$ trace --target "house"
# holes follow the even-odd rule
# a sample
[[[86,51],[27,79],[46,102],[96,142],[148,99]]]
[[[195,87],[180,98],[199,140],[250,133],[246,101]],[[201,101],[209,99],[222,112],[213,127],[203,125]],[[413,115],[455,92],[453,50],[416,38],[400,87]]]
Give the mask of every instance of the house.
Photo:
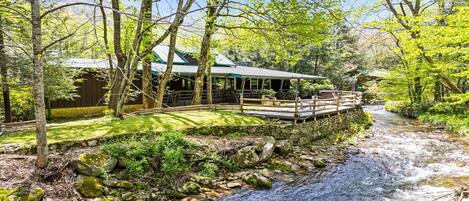
[[[290,86],[290,80],[295,79],[323,79],[323,77],[318,76],[294,73],[253,67],[239,66],[234,63],[223,55],[220,54],[216,56],[215,63],[212,68],[213,98],[213,103],[235,103],[239,100],[240,92],[243,92],[243,97],[259,98],[261,89],[273,89],[276,93],[277,98],[283,99],[287,98],[286,93]],[[107,60],[101,59],[85,59],[73,58],[65,61],[65,65],[70,67],[83,69],[83,82],[77,83],[78,87],[77,92],[79,96],[73,100],[61,100],[52,102],[51,107],[56,108],[86,107],[93,106],[102,106],[106,104],[107,84],[105,73],[109,67]],[[197,69],[197,60],[190,54],[178,50],[175,55],[171,81],[167,84],[168,89],[164,99],[164,105],[173,106],[189,105],[191,102],[193,91],[195,76]],[[154,49],[155,61],[152,65],[152,70],[154,86],[157,85],[159,76],[166,70],[167,55],[169,50],[168,46],[158,46]],[[138,92],[142,89],[141,68],[133,82],[133,87],[134,95],[128,100],[127,104],[142,104],[142,94]],[[204,90],[203,103],[206,97],[206,90]],[[244,90],[241,89],[244,84]]]

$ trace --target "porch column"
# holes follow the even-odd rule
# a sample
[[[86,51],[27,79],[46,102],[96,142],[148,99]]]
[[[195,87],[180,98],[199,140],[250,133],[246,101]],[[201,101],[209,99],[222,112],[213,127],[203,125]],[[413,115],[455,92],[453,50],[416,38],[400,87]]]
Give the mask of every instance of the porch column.
[[[283,89],[283,87],[284,81],[285,80],[281,79],[280,90],[281,92]]]
[[[264,79],[261,79],[261,90],[265,89],[264,88]]]
[[[302,79],[297,79],[297,83],[295,87],[296,89],[295,100],[297,100],[299,96],[299,87],[301,80]]]
[[[245,81],[246,79],[245,78],[241,78],[241,84],[240,97],[243,97],[245,85]]]
[[[237,88],[236,77],[234,77],[233,85],[233,89],[236,90]]]

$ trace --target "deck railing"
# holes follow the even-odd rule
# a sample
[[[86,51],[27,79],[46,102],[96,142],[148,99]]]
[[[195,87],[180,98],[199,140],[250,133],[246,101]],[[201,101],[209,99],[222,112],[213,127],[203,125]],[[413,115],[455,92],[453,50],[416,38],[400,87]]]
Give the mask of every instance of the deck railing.
[[[338,113],[340,111],[350,109],[362,104],[362,96],[361,92],[341,91],[333,94],[332,98],[325,98],[314,96],[310,99],[304,99],[298,98],[295,100],[287,100],[265,99],[248,98],[240,97],[240,109],[242,113],[259,114],[257,115],[268,114],[265,116],[281,116],[283,115],[293,117],[294,120],[303,119],[314,117],[324,114]],[[279,115],[271,115],[274,113],[279,113]]]

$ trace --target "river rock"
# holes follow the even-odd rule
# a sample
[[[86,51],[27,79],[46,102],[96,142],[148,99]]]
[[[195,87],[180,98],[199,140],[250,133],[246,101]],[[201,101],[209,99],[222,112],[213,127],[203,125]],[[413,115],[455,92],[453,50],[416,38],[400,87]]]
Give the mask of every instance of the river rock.
[[[313,161],[314,166],[318,168],[322,168],[326,167],[326,162],[322,159],[318,159]]]
[[[117,159],[106,153],[101,151],[102,152],[93,153],[81,154],[78,159],[74,160],[72,163],[76,171],[80,173],[81,174],[89,176],[98,176],[106,172],[108,172],[112,171],[115,167],[117,163]]]
[[[128,189],[130,189],[128,190],[136,188],[134,187],[136,186],[132,183],[128,181],[122,180],[108,179],[110,180],[105,180],[104,179],[103,184],[110,187],[119,188]]]
[[[241,167],[243,168],[247,167],[251,167],[258,163],[260,160],[259,156],[257,154],[254,146],[249,146],[242,148],[236,152],[232,159],[236,163]]]
[[[42,199],[45,194],[45,193],[44,189],[37,187],[33,189],[32,189],[20,187],[18,188],[0,188],[0,200],[5,201],[18,201],[16,200],[25,201],[38,201],[42,200]]]
[[[190,181],[188,182],[186,182],[181,189],[180,192],[184,194],[197,194],[202,192],[202,187],[197,183]]]
[[[78,192],[84,197],[88,198],[92,198],[99,197],[103,195],[106,189],[105,188],[97,177],[91,176],[87,176],[79,175],[76,180],[75,184],[74,185]]]
[[[234,188],[241,187],[241,184],[238,182],[229,182],[225,185],[229,188]]]
[[[275,139],[273,140],[267,141],[262,148],[262,151],[259,156],[259,162],[262,162],[270,159],[271,158],[275,148]]]
[[[282,171],[287,172],[293,172],[292,167],[292,163],[288,161],[280,159],[271,159],[269,162],[269,167],[270,169]]]
[[[215,186],[215,182],[213,178],[203,176],[195,175],[190,178],[190,180],[204,186],[213,187]]]
[[[243,178],[244,181],[253,187],[259,189],[268,189],[272,188],[272,181],[268,178],[259,173],[255,172],[251,172],[253,173],[249,173],[245,176]]]
[[[276,143],[275,152],[281,155],[286,156],[293,152],[293,147],[289,140],[281,140]]]

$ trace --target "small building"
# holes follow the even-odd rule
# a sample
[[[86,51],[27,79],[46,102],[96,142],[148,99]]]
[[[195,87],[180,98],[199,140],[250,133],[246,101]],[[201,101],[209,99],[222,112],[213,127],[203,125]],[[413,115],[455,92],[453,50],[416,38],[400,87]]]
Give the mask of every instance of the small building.
[[[234,103],[238,102],[242,86],[242,82],[244,81],[243,97],[257,98],[261,96],[262,89],[271,89],[275,91],[277,99],[287,99],[287,92],[290,87],[290,80],[295,79],[323,79],[323,77],[318,76],[244,66],[238,66],[222,54],[216,56],[215,63],[211,69],[213,87],[213,103]],[[70,67],[83,69],[84,73],[82,75],[83,81],[78,83],[77,94],[80,96],[72,100],[61,100],[52,102],[51,107],[56,108],[103,106],[106,104],[106,100],[108,89],[107,77],[106,73],[109,68],[108,60],[102,59],[93,59],[73,58],[65,61],[65,65]],[[192,99],[195,77],[198,68],[197,60],[189,53],[177,50],[175,55],[171,81],[167,84],[168,88],[164,98],[164,104],[168,106],[178,106],[189,105]],[[154,49],[154,53],[156,58],[152,65],[152,74],[154,86],[154,93],[157,89],[158,79],[165,70],[167,63],[168,46],[159,46]],[[129,99],[127,104],[142,104],[142,94],[140,93],[142,86],[141,67],[133,81],[133,94]],[[206,103],[206,87],[204,84],[203,103]]]

